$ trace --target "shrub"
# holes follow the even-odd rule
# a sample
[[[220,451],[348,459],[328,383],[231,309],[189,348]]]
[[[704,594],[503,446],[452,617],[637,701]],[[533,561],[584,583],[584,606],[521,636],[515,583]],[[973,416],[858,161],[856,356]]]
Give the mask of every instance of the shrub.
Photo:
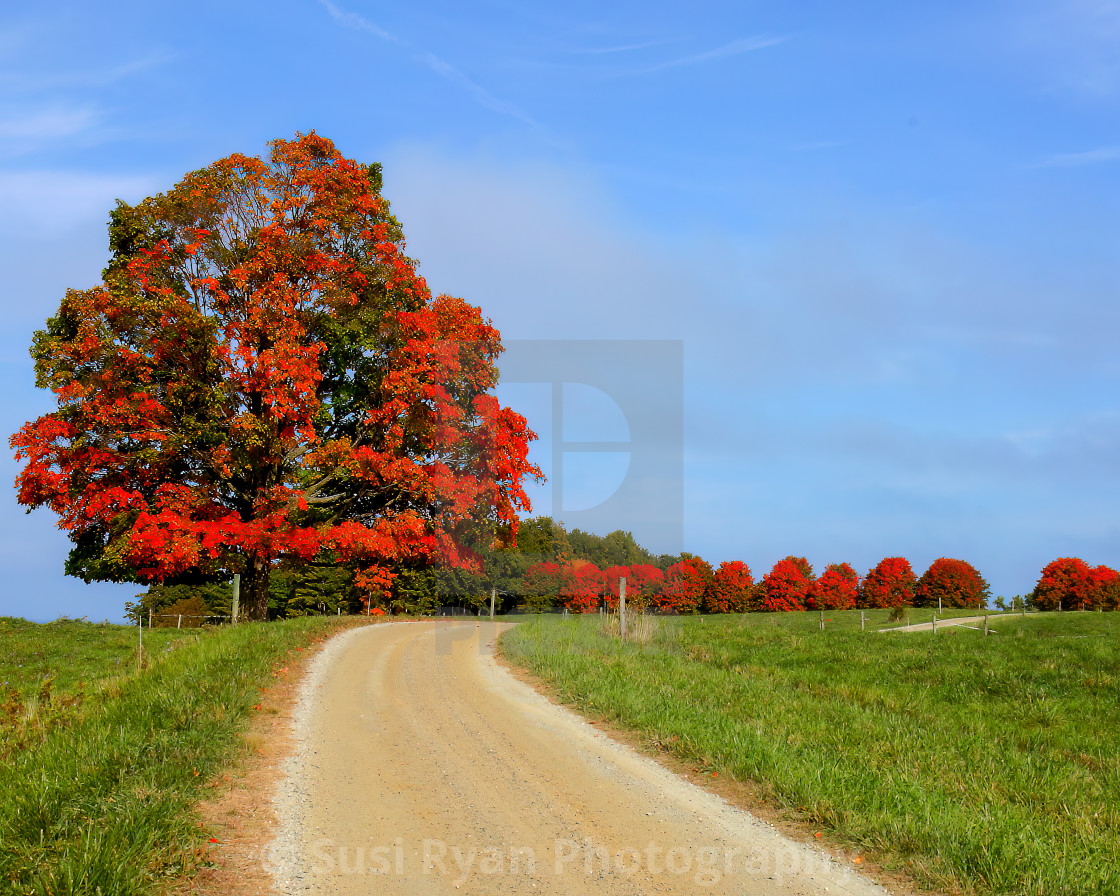
[[[189,597],[182,598],[158,611],[153,620],[154,627],[187,628],[201,627],[205,624],[221,622],[219,618],[208,619],[210,611],[206,603],[201,595],[196,594]]]

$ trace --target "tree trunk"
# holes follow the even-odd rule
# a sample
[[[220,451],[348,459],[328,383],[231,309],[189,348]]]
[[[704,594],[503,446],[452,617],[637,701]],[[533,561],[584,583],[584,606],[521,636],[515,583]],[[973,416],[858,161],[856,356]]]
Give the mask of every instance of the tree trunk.
[[[242,577],[241,607],[244,618],[248,621],[265,621],[268,617],[269,595],[269,585],[271,565],[267,559],[255,555],[248,558],[245,572]]]

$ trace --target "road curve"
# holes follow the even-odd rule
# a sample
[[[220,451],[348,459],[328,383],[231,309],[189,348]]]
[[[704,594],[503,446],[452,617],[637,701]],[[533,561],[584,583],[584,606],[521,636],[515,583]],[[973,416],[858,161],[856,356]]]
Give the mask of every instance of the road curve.
[[[282,832],[268,854],[278,892],[306,894],[598,894],[699,893],[770,896],[841,894],[886,896],[888,892],[857,873],[851,865],[781,836],[776,830],[618,744],[514,678],[494,660],[494,641],[503,626],[471,619],[378,625],[349,632],[329,646],[307,678],[294,724],[298,749],[287,765],[276,806]]]

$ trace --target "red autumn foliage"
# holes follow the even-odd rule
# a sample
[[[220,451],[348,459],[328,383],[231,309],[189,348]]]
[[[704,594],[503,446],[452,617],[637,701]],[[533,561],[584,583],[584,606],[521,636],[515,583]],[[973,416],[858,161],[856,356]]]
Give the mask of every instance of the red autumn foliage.
[[[585,613],[593,612],[598,606],[601,599],[601,593],[604,589],[604,574],[591,562],[577,560],[561,569],[562,582],[559,594],[561,604],[574,612]]]
[[[603,589],[602,593],[607,609],[618,610],[618,593],[619,579],[624,576],[627,580],[626,589],[627,603],[628,607],[640,607],[649,605],[653,595],[659,593],[665,581],[665,575],[662,570],[649,564],[635,564],[631,566],[617,566],[608,568],[603,574]]]
[[[1104,565],[1099,565],[1091,571],[1091,581],[1092,597],[1095,609],[1112,610],[1120,609],[1120,572]]]
[[[759,609],[764,612],[783,612],[804,610],[813,582],[812,567],[804,557],[788,556],[775,564],[771,571],[764,576],[760,584],[760,594]]]
[[[564,578],[561,567],[557,562],[542,562],[534,564],[527,569],[522,579],[522,590],[524,594],[536,597],[556,597],[560,595],[564,584]]]
[[[715,572],[704,598],[704,611],[711,613],[742,613],[749,609],[750,592],[753,585],[753,577],[748,566],[740,561],[723,561]]]
[[[657,593],[650,596],[651,605],[663,612],[676,613],[692,613],[698,610],[713,575],[710,565],[698,557],[691,557],[673,565],[665,572],[664,581]]]
[[[867,573],[860,588],[860,603],[862,607],[877,608],[893,608],[912,605],[916,581],[916,577],[908,560],[902,557],[893,557],[884,559]]]
[[[1090,568],[1081,558],[1060,558],[1051,562],[1043,569],[1032,595],[1031,606],[1041,610],[1070,610],[1087,608],[1090,601]]]
[[[1045,567],[1031,596],[1031,606],[1041,610],[1081,610],[1116,609],[1120,593],[1120,574],[1106,566],[1091,567],[1079,558],[1059,558]]]
[[[619,579],[627,578],[627,596],[628,602],[632,601],[635,593],[640,592],[640,588],[633,575],[631,567],[623,565],[617,565],[606,568],[602,574],[602,587],[601,596],[607,609],[617,609],[618,599]]]
[[[635,564],[630,566],[630,575],[627,581],[628,594],[633,594],[647,601],[662,588],[666,578],[664,570],[650,564]]]
[[[246,616],[266,618],[270,569],[278,558],[308,559],[320,552],[363,567],[357,584],[371,591],[386,589],[396,564],[435,562],[475,570],[479,559],[466,547],[498,528],[516,534],[518,511],[529,508],[522,479],[540,474],[528,461],[526,421],[492,397],[501,337],[476,308],[450,296],[433,297],[405,254],[399,225],[380,195],[380,172],[341,157],[331,142],[312,134],[273,142],[269,159],[234,155],[188,175],[170,192],[114,211],[109,240],[114,254],[100,287],[69,291],[33,344],[38,386],[54,390],[59,409],[25,425],[10,441],[24,467],[17,480],[18,500],[27,507],[50,507],[75,544],[66,571],[84,577],[153,583],[240,572]]]
[[[859,593],[859,577],[854,568],[848,563],[830,564],[826,570],[813,584],[810,590],[807,602],[807,608],[821,610],[844,610],[853,608],[857,605]]]
[[[915,588],[913,604],[917,607],[937,607],[940,600],[942,606],[955,608],[978,607],[986,605],[990,592],[989,585],[972,565],[962,560],[939,557],[922,575]]]

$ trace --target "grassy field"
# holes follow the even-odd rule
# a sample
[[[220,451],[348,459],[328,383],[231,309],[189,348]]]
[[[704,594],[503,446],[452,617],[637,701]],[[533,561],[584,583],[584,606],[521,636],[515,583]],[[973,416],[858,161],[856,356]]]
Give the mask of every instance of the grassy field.
[[[858,849],[930,886],[952,892],[1083,896],[1120,893],[1120,614],[1069,613],[991,616],[992,637],[967,629],[943,628],[936,633],[880,633],[860,630],[859,611],[826,613],[824,634],[817,613],[666,619],[656,621],[645,643],[619,643],[599,617],[539,620],[518,626],[501,640],[506,657],[554,684],[574,706],[640,732],[648,742],[711,771],[758,783],[769,801],[848,847]],[[911,622],[927,621],[930,611],[913,611]],[[888,624],[881,610],[874,625]]]
[[[0,681],[5,681],[6,704],[0,730],[0,892],[15,894],[98,894],[118,896],[158,892],[164,881],[190,871],[200,858],[207,835],[194,821],[192,807],[203,797],[205,784],[235,756],[247,719],[277,670],[301,648],[348,623],[330,616],[205,630],[145,630],[145,668],[137,670],[136,628],[68,621],[40,625],[0,618]]]
[[[33,740],[59,718],[72,713],[89,695],[98,693],[108,683],[136,672],[138,664],[138,630],[127,626],[64,619],[41,625],[17,618],[0,617],[0,756]],[[200,635],[187,630],[157,629],[145,632],[145,656],[148,663],[180,644],[196,640]]]

